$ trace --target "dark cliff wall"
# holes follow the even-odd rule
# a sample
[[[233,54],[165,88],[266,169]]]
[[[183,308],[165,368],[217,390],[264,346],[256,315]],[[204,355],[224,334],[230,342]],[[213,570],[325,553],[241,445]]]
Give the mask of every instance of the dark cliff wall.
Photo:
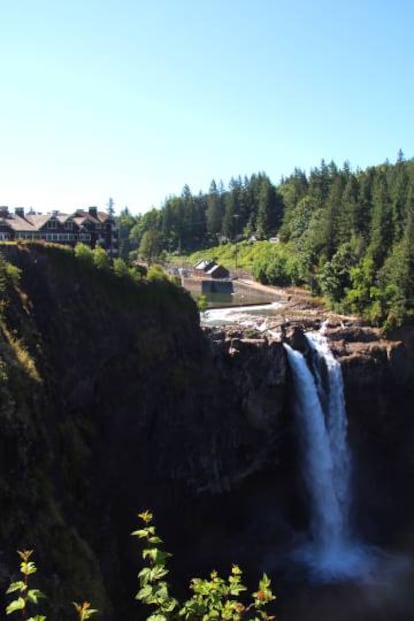
[[[276,487],[274,472],[280,470],[287,429],[286,361],[280,343],[220,339],[213,345],[200,330],[197,309],[187,293],[167,282],[142,283],[137,286],[78,262],[73,255],[57,248],[20,245],[3,248],[6,258],[21,270],[20,282],[9,282],[1,324],[0,345],[1,369],[0,503],[6,515],[0,526],[3,555],[0,577],[3,586],[16,562],[13,552],[19,547],[34,547],[44,576],[49,576],[49,596],[59,602],[89,598],[110,617],[114,604],[119,615],[121,602],[132,601],[138,554],[129,538],[138,511],[150,506],[174,553],[180,551],[179,571],[192,573],[200,567],[252,557],[254,549],[245,543],[245,533],[255,521],[258,532],[263,528],[254,516],[258,503],[275,513],[278,496],[267,498],[269,477]],[[51,614],[65,619],[66,612],[58,606]]]
[[[349,435],[355,458],[354,480],[356,493],[355,518],[361,533],[378,543],[394,544],[414,551],[414,498],[410,492],[414,476],[414,419],[413,414],[414,392],[414,353],[411,346],[412,330],[407,329],[394,336],[402,339],[385,341],[378,339],[355,343],[352,336],[343,332],[340,338],[345,340],[346,347],[337,351],[342,366],[349,423]],[[333,348],[338,343],[334,339]]]

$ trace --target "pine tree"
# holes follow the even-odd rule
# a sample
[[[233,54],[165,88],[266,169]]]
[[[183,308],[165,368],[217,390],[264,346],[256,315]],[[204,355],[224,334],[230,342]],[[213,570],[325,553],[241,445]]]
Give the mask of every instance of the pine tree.
[[[215,180],[213,179],[210,185],[207,197],[207,209],[206,214],[207,228],[207,232],[211,240],[215,240],[217,236],[221,231],[222,227],[223,213],[223,201],[216,184]]]
[[[236,195],[232,192],[228,192],[225,196],[224,203],[225,201],[225,207],[223,220],[222,227],[222,232],[223,236],[230,240],[234,239],[235,235],[236,227],[235,219],[236,209]]]
[[[386,178],[385,170],[381,169],[376,172],[373,188],[373,200],[372,215],[370,231],[370,240],[369,253],[378,269],[383,263],[387,253],[392,246],[392,217],[390,200]]]
[[[260,238],[265,238],[275,235],[281,223],[283,212],[283,203],[281,198],[276,192],[275,188],[267,177],[263,176],[262,178],[258,195],[258,203],[256,223],[256,230]]]

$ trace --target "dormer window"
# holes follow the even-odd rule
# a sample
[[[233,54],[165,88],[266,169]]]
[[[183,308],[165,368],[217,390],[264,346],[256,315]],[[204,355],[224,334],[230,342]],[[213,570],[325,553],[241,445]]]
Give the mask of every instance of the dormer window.
[[[47,228],[53,229],[57,228],[57,221],[55,220],[49,220],[47,223]]]
[[[74,229],[73,228],[73,222],[69,221],[70,222],[66,222],[66,228],[70,230]]]

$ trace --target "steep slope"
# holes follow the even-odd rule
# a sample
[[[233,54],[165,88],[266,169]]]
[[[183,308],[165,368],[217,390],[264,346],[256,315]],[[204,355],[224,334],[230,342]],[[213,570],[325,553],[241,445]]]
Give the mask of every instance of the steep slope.
[[[261,470],[265,463],[276,464],[286,400],[286,366],[281,345],[234,340],[213,348],[200,329],[197,308],[186,292],[166,281],[133,283],[84,263],[63,249],[38,245],[3,246],[4,257],[22,272],[9,279],[3,298],[4,306],[0,337],[1,375],[0,502],[7,515],[0,525],[0,537],[5,551],[1,577],[3,585],[16,563],[14,552],[17,547],[34,547],[45,577],[50,576],[48,592],[57,605],[51,614],[65,619],[62,602],[89,598],[110,617],[133,592],[135,556],[128,534],[133,529],[135,512],[147,506],[153,508],[173,547],[182,549],[189,567],[195,568],[190,548],[198,540],[206,512],[210,512],[211,524],[220,522],[216,510],[218,504],[211,495],[228,491]]]

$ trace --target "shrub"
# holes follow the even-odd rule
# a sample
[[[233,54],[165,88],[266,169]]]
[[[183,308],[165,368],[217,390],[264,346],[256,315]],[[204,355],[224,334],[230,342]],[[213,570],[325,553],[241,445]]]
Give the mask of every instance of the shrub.
[[[102,247],[98,246],[93,250],[93,260],[94,264],[98,269],[105,270],[109,270],[111,267],[111,260],[106,251]]]
[[[85,264],[92,266],[94,262],[93,252],[91,248],[87,245],[82,243],[78,243],[75,247],[74,251],[77,258]]]
[[[161,266],[157,264],[153,264],[148,270],[147,274],[147,278],[149,282],[156,281],[169,281],[169,276]]]
[[[28,617],[29,611],[38,605],[39,600],[46,597],[39,589],[33,588],[29,584],[29,577],[37,572],[37,567],[31,558],[34,550],[25,550],[17,552],[21,559],[20,572],[22,575],[22,579],[11,583],[7,589],[6,594],[15,594],[13,600],[6,606],[6,614],[9,615],[15,613],[19,613],[21,618],[25,621],[45,621],[47,616],[38,614]],[[77,615],[78,621],[85,621],[98,611],[90,606],[90,602],[84,602],[80,604],[73,602]]]
[[[169,584],[165,579],[169,572],[167,568],[167,560],[171,555],[162,549],[163,541],[157,536],[155,527],[152,523],[152,513],[145,511],[139,515],[144,527],[131,533],[145,542],[142,556],[147,565],[138,574],[140,586],[136,598],[144,604],[152,607],[152,614],[148,617],[148,621],[165,621],[182,618],[193,621],[199,620],[218,619],[237,621],[244,619],[250,619],[266,621],[275,618],[268,614],[265,608],[275,597],[272,592],[269,579],[265,573],[259,583],[258,590],[252,594],[250,602],[245,603],[241,601],[240,595],[247,590],[242,581],[242,571],[237,565],[233,565],[230,574],[227,579],[221,578],[216,571],[211,572],[209,579],[193,578],[190,583],[192,594],[188,599],[181,603],[170,594]]]
[[[152,608],[148,621],[171,621],[183,618],[189,621],[202,621],[210,619],[218,619],[236,621],[251,619],[255,621],[270,621],[274,619],[265,609],[275,598],[271,588],[270,580],[264,573],[257,590],[251,596],[249,601],[243,602],[241,596],[247,589],[242,582],[242,571],[237,565],[233,565],[230,574],[227,578],[221,578],[216,571],[212,571],[208,579],[193,578],[190,583],[191,596],[182,603],[170,594],[170,587],[165,578],[168,574],[167,561],[171,555],[162,548],[163,540],[157,535],[150,511],[138,514],[143,526],[131,534],[144,542],[142,555],[145,565],[138,574],[140,588],[135,598],[143,604]],[[16,597],[6,606],[6,615],[17,613],[23,621],[46,621],[46,616],[38,614],[27,617],[45,595],[39,590],[29,585],[30,577],[38,571],[32,559],[33,550],[18,551],[21,560],[20,569],[22,579],[11,583],[6,592]],[[97,612],[87,601],[80,604],[73,602],[77,615],[78,621],[85,621]]]

